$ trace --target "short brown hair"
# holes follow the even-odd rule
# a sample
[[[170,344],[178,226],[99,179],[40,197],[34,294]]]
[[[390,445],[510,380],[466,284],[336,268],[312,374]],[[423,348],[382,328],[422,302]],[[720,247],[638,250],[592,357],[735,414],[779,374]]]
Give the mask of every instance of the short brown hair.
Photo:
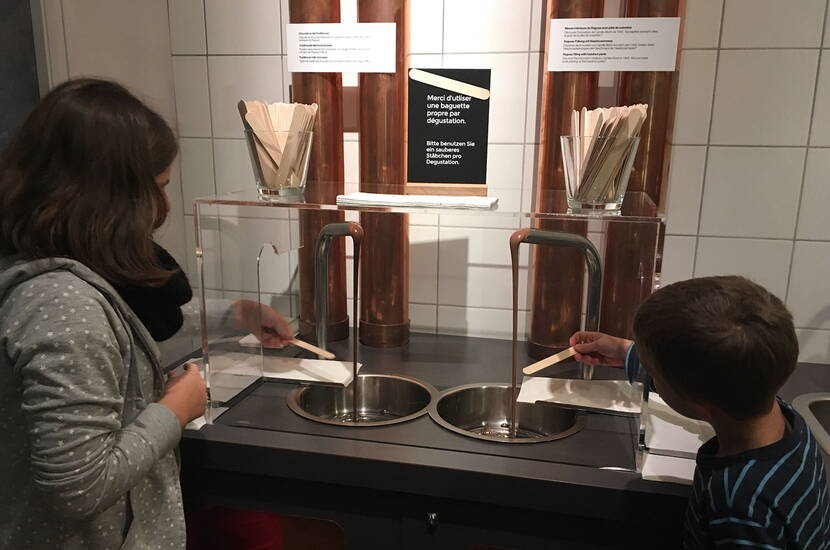
[[[79,261],[109,281],[119,283],[160,284],[171,274],[158,265],[152,241],[152,232],[162,225],[169,211],[165,193],[154,180],[174,161],[178,148],[175,136],[166,122],[121,85],[105,80],[84,78],[65,82],[49,92],[29,115],[0,158],[0,254],[29,260],[50,257],[67,257]]]
[[[657,369],[676,392],[695,401],[714,405],[736,419],[749,419],[770,410],[777,392],[793,371],[797,363],[798,345],[791,314],[778,298],[756,283],[740,276],[720,276],[693,279],[669,285],[653,294],[640,307],[634,319],[634,333],[639,353],[648,367]]]

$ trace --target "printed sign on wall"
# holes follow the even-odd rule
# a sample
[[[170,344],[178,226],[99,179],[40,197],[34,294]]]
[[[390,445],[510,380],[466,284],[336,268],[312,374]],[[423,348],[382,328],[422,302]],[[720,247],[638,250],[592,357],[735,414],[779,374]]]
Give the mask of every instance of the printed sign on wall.
[[[675,71],[680,19],[667,17],[644,17],[640,18],[611,18],[551,19],[548,64],[548,71]]]
[[[289,72],[361,72],[392,73],[396,72],[396,23],[316,23],[312,24],[287,24],[287,63]]]
[[[409,74],[408,128],[408,179],[410,192],[446,194],[485,194],[490,87],[490,69],[410,69]]]

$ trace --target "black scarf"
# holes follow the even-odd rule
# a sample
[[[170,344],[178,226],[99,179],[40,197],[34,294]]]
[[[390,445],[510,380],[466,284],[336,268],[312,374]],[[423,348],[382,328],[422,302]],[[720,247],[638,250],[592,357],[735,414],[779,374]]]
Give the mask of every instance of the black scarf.
[[[159,267],[175,272],[161,287],[154,287],[135,285],[121,285],[113,284],[114,288],[135,313],[148,330],[155,341],[160,342],[170,338],[181,329],[184,320],[181,307],[192,299],[192,291],[187,277],[176,261],[164,248],[154,243],[155,250]]]

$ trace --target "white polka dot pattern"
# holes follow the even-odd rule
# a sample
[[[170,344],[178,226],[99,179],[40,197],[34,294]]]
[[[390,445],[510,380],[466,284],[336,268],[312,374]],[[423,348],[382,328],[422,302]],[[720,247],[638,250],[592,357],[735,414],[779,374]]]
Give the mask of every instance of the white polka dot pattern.
[[[163,542],[165,548],[184,549],[184,526],[176,460],[173,451],[181,434],[178,422],[171,411],[158,403],[157,365],[153,364],[158,352],[145,330],[108,284],[81,265],[67,260],[43,260],[22,266],[15,265],[0,272],[0,345],[0,471],[0,486],[15,496],[16,506],[10,530],[0,525],[0,548],[67,549],[154,548]],[[128,527],[127,498],[132,509],[133,521]]]

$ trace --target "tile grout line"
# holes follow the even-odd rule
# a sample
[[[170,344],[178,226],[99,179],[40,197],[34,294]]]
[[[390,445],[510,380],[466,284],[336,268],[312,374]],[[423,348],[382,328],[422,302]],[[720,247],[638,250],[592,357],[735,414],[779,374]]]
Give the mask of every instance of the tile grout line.
[[[790,287],[792,279],[800,216],[806,180],[807,168],[810,155],[809,147],[812,137],[812,132],[818,93],[818,90],[823,59],[823,51],[819,50],[816,67],[816,72],[813,91],[813,97],[808,125],[806,147],[804,147],[804,155],[799,196],[797,205],[795,222],[793,232],[788,272],[787,273],[787,284],[785,288],[784,303],[788,303]],[[827,30],[826,27],[828,4],[830,4],[830,0],[826,0],[824,14],[822,30],[819,45],[823,44]]]
[[[710,146],[714,148],[737,148],[756,149],[760,148],[773,149],[801,149],[805,147],[819,149],[825,149],[830,148],[830,145],[818,145],[814,146],[808,145],[763,145],[741,144],[728,144],[712,143],[708,144],[704,143],[672,143],[672,147],[705,147]]]
[[[281,80],[280,93],[282,97],[281,101],[284,103],[291,103],[293,92],[291,85],[293,84],[293,79],[289,82],[287,76],[287,55],[285,51],[288,48],[283,46],[285,30],[287,23],[283,21],[283,2],[288,0],[278,0],[277,4],[279,24],[278,28],[280,33],[279,45],[281,53],[280,66]],[[297,283],[299,286],[299,249],[294,249],[296,253],[292,256],[289,249],[286,263],[288,287],[290,292],[295,273],[297,274]],[[289,247],[291,247],[294,241],[295,234],[299,245],[300,238],[299,217],[295,220],[291,218],[291,213],[289,210],[288,231]],[[289,306],[292,316],[294,316],[294,301],[289,301]],[[297,303],[297,311],[296,316],[298,319],[300,314],[299,307],[299,303]],[[350,325],[354,324],[355,320],[350,318]],[[344,260],[343,268],[346,268]],[[353,301],[357,298],[353,296]],[[288,95],[286,98],[286,91]],[[348,311],[347,318],[349,318]]]
[[[206,55],[210,57],[287,57],[287,54],[281,53],[213,53],[209,54],[173,53],[172,57],[193,57]]]
[[[727,47],[709,48],[703,47],[681,48],[681,51],[710,51],[714,50],[733,51],[768,51],[791,50],[801,50],[808,51],[825,49],[829,48],[822,46],[815,47],[795,46],[767,46],[763,47]]]
[[[211,89],[211,83],[209,63],[209,50],[207,20],[207,11],[206,0],[202,0],[203,14],[203,20],[205,47],[205,53],[204,57],[207,80],[207,86],[209,110],[209,116],[211,132],[211,148],[213,175],[213,193],[218,195],[216,158],[215,151],[215,134],[212,107],[213,101]],[[220,263],[220,267],[218,275],[221,286],[224,286],[224,274],[221,266],[223,257],[222,246],[222,238],[217,241],[218,254]],[[217,215],[217,222],[218,230],[221,236],[221,217]]]
[[[534,2],[531,0],[529,7],[528,47],[526,67],[527,71],[526,75],[525,90],[525,94],[522,139],[527,140],[527,134],[529,105],[531,58],[530,48],[532,47],[533,21],[533,8]],[[526,144],[523,143],[521,155],[521,171],[519,191],[519,210],[522,211],[524,194],[527,150]],[[517,229],[521,227],[521,220],[519,220]]]
[[[697,237],[711,239],[724,239],[743,240],[775,242],[793,242],[792,237],[779,237],[757,236],[733,235],[720,235],[698,234],[700,235],[685,233],[670,233],[665,236],[678,237]],[[819,239],[799,239],[799,242],[811,242],[826,243],[830,242],[830,239],[825,240]]]
[[[443,55],[445,52],[445,22],[446,4],[446,0],[442,0],[441,26],[441,47],[442,65],[443,69]]]
[[[696,272],[700,241],[700,234],[707,179],[708,165],[709,155],[711,147],[711,141],[715,101],[717,91],[719,66],[721,54],[721,46],[723,38],[723,31],[726,6],[725,1],[721,7],[721,14],[718,41],[718,47],[716,51],[716,58],[714,70],[714,80],[710,105],[709,123],[708,127],[706,149],[704,158],[703,175],[703,181],[701,186],[700,201],[698,211],[697,232],[695,240],[694,254],[692,264],[692,278],[694,278]]]
[[[61,23],[63,34],[64,49],[64,53],[66,68],[67,77],[68,79],[72,77],[69,60],[68,41],[67,37],[65,21],[65,17],[64,0],[60,0]]]
[[[177,90],[175,84],[175,68],[173,62],[173,54],[172,35],[173,31],[171,26],[170,7],[170,0],[167,0],[168,32],[170,39],[170,55],[171,63],[170,67],[173,80],[172,93],[173,91],[173,110],[175,115],[176,125],[176,131],[178,134],[180,123],[179,118]],[[186,221],[185,203],[184,196],[184,174],[182,166],[181,149],[181,135],[179,135],[179,153],[177,156],[179,161],[178,165],[179,183],[179,196],[182,207],[182,222]],[[183,234],[181,235],[184,240],[184,245],[185,253],[187,253],[187,233],[185,228],[182,227]]]

